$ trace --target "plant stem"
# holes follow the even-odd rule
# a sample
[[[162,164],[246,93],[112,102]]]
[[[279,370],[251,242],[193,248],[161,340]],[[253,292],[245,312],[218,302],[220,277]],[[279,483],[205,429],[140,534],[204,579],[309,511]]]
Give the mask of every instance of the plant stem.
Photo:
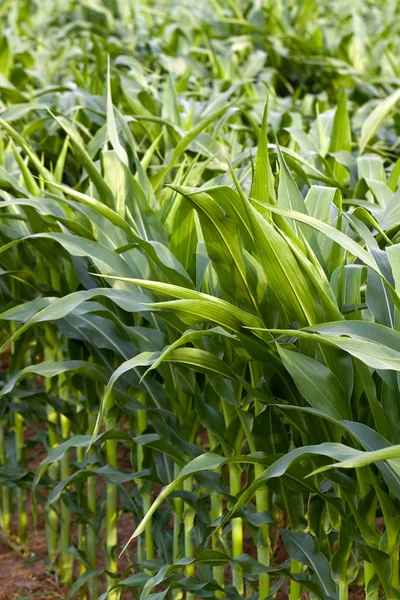
[[[222,516],[223,508],[222,501],[221,497],[216,494],[211,494],[211,521],[214,522]],[[213,576],[218,585],[223,588],[224,586],[224,566],[214,566],[213,569]],[[213,533],[211,542],[214,550],[218,549],[218,534]],[[223,592],[215,592],[216,597],[221,598],[224,596]]]
[[[69,547],[71,538],[71,516],[69,508],[64,501],[61,501],[61,519],[60,542],[60,574],[62,583],[71,585],[73,577],[73,558],[69,551]],[[68,478],[70,474],[70,455],[67,451],[61,459],[60,468],[60,476],[62,480]],[[61,399],[68,403],[69,401],[69,391],[66,382],[66,378],[63,374],[58,376],[59,394]],[[70,435],[70,423],[68,418],[62,413],[60,417],[61,435],[63,440],[68,440]],[[62,362],[63,358],[62,349],[57,352],[57,360]]]
[[[153,540],[152,527],[151,528],[152,522],[146,525],[145,532],[146,554],[146,560],[152,560],[154,557],[154,544]],[[151,496],[149,486],[146,486],[146,492],[143,496],[143,509],[145,515],[148,512],[151,506]]]
[[[11,534],[11,501],[10,488],[5,485],[2,486],[1,501],[1,524],[4,535],[8,538]]]
[[[143,536],[139,536],[137,544],[137,548],[138,562],[141,563],[145,560],[145,540]],[[142,445],[138,443],[137,450],[137,470],[140,472],[143,468],[144,454]],[[138,488],[141,496],[143,499],[143,484],[144,482],[139,479],[138,482]],[[139,436],[141,432],[140,429],[140,421],[139,414],[143,411],[139,411],[137,421],[137,432]],[[144,514],[144,505],[143,507],[143,516]]]
[[[260,563],[266,566],[269,566],[271,561],[270,550],[269,524],[265,524],[260,526],[260,536],[263,544],[257,548],[257,558]],[[257,512],[268,511],[269,509],[269,492],[267,486],[260,488],[256,494],[256,506]],[[268,573],[264,573],[259,576],[259,600],[263,600],[269,596],[270,592],[270,577]],[[262,465],[255,465],[255,479],[261,476],[264,470]],[[256,385],[257,377],[256,377],[254,368],[250,367],[251,379],[253,385]],[[262,405],[255,399],[255,411],[256,415],[259,415],[262,409]],[[253,446],[250,446],[251,451],[254,452],[258,449]],[[251,441],[251,434],[249,438]]]
[[[118,541],[117,526],[117,486],[113,483],[107,483],[106,494],[106,536],[107,558],[107,569],[112,573],[117,573],[117,567],[116,550]],[[107,458],[108,464],[112,467],[116,467],[117,463],[117,456],[116,454],[117,444],[116,440],[107,440]],[[116,600],[120,597],[118,591],[114,590],[108,596],[111,600]],[[115,581],[113,577],[107,576],[107,588],[109,589],[114,585]]]
[[[340,582],[339,585],[339,600],[348,600],[348,586],[347,582]]]
[[[214,492],[211,496],[211,522],[213,523],[223,515],[223,507],[222,498]],[[224,587],[224,566],[215,566],[213,569],[213,577],[220,587]],[[210,451],[213,453],[218,445],[218,440],[209,430],[208,435],[210,446]],[[213,550],[217,550],[219,545],[219,537],[217,533],[213,533],[211,541],[212,547]],[[214,595],[218,598],[223,598],[224,596],[223,592],[216,591]],[[221,473],[221,468],[217,468],[215,472]]]
[[[111,573],[118,573],[118,568],[116,554],[118,542],[117,521],[118,517],[117,496],[117,485],[113,483],[107,483],[106,492],[106,537],[107,559],[107,570]],[[117,440],[107,440],[106,445],[107,462],[113,469],[117,467]],[[116,427],[116,418],[110,413],[114,405],[114,394],[110,394],[105,411],[106,416],[105,419],[106,429],[110,430]],[[115,589],[108,593],[108,600],[118,600],[120,597],[119,589]],[[111,590],[115,583],[115,579],[109,575],[107,577],[107,589]]]
[[[182,498],[175,498],[174,502],[173,531],[173,561],[174,563],[181,558],[181,532],[183,520],[183,502]],[[183,596],[183,593],[181,589],[175,589],[173,592],[173,600],[181,600]],[[180,469],[179,465],[175,463],[174,466],[174,479],[178,476]],[[182,484],[175,490],[178,491],[182,490]]]
[[[93,476],[88,479],[87,488],[87,507],[90,512],[92,521],[87,527],[87,553],[89,568],[93,571],[95,571],[97,566],[97,559],[96,555],[97,539],[95,527],[97,508],[97,476]],[[96,577],[92,577],[88,584],[90,600],[97,600],[98,596],[98,586]],[[96,421],[96,414],[91,413],[89,416],[89,436],[93,433]],[[92,447],[89,452],[89,457],[93,456],[96,450]]]
[[[374,578],[376,571],[374,565],[364,560],[364,584],[366,600],[378,600],[379,596],[379,590],[378,588],[367,591],[369,582]],[[363,476],[361,469],[356,469],[357,480],[360,488],[361,497],[362,499],[366,496],[370,489]],[[376,525],[376,513],[377,499],[372,506],[366,518],[367,523],[374,529]]]
[[[21,544],[26,545],[28,541],[28,529],[26,503],[26,491],[20,487],[17,487],[16,491],[18,516],[18,536]],[[16,410],[14,418],[15,442],[15,447],[17,464],[23,469],[24,428],[24,423],[22,415]],[[17,289],[16,280],[11,280],[11,290],[14,297],[17,297]],[[13,320],[10,325],[10,331],[14,334],[17,328],[17,323]],[[15,345],[13,341],[10,347],[11,355],[15,355]],[[15,400],[17,405],[20,403],[19,400]]]
[[[182,498],[176,498],[174,501],[174,514],[173,537],[173,562],[176,562],[180,557],[180,535],[182,523],[183,507],[183,502]],[[178,466],[175,462],[174,467],[174,478],[176,478],[180,471],[179,464]],[[182,490],[182,486],[178,486],[177,491]]]
[[[45,522],[47,546],[49,561],[55,569],[59,553],[59,541],[58,537],[59,527],[59,517],[55,508],[51,507],[46,513]],[[58,445],[58,439],[55,431],[58,421],[58,415],[54,408],[49,403],[46,408],[47,416],[47,420],[50,426],[48,428],[48,442],[51,449]],[[49,477],[54,483],[58,480],[59,470],[59,463],[53,463],[49,466],[48,473]],[[46,347],[44,352],[45,360],[55,360],[55,351],[49,347]],[[45,387],[47,394],[51,389],[51,380],[47,378]]]
[[[400,588],[399,565],[399,550],[397,547],[396,549],[391,556],[392,569],[391,582],[392,587],[396,590]]]
[[[11,503],[10,488],[5,485],[1,485],[1,524],[3,532],[6,537],[10,536],[11,532]],[[3,420],[0,424],[0,465],[6,465],[7,460],[6,456],[5,443],[5,426]]]
[[[301,585],[298,581],[291,580],[290,587],[289,596],[289,600],[300,600],[301,596]],[[297,574],[302,572],[302,566],[301,562],[291,559],[290,564],[290,570],[292,574]]]
[[[78,548],[80,552],[85,553],[86,545],[86,526],[82,523],[78,523]],[[83,505],[85,498],[85,483],[80,483],[77,487],[80,500],[80,504]],[[82,446],[77,449],[77,459],[79,462],[83,462],[85,458],[85,450]],[[79,600],[86,600],[87,596],[85,587],[82,587],[79,591]],[[85,566],[81,561],[79,564],[79,575],[82,575],[86,570]]]
[[[143,539],[140,540],[140,560],[152,560],[154,557],[154,545],[152,529],[152,519],[149,519],[149,521],[146,525],[145,530],[145,538],[144,536],[145,547],[143,552]],[[138,486],[142,497],[143,505],[143,516],[147,513],[151,505],[151,483],[140,479]],[[146,410],[139,410],[137,414],[137,432],[139,436],[146,430],[147,424],[147,415]],[[143,446],[139,444],[137,450],[138,469],[140,472],[143,468],[144,455]],[[146,398],[144,393],[140,397],[141,402],[145,405]]]
[[[232,518],[232,556],[234,557],[240,555],[243,550],[243,534],[242,521],[240,517]],[[233,496],[237,496],[240,492],[242,487],[241,484],[241,469],[236,465],[230,465],[229,469],[230,475],[230,494]],[[244,591],[244,586],[242,569],[239,567],[233,570],[232,579],[233,585],[235,586],[239,595],[243,595]]]
[[[270,566],[270,551],[269,528],[269,524],[263,524],[260,528],[260,536],[262,540],[262,546],[257,548],[257,558],[260,563],[266,566]],[[256,504],[257,512],[268,511],[269,505],[268,489],[266,487],[260,489],[256,495]],[[260,600],[264,600],[269,596],[270,590],[270,578],[268,573],[264,573],[259,576],[259,596]],[[262,465],[255,465],[255,476],[258,477],[262,474],[263,470]]]
[[[16,491],[17,496],[18,514],[18,536],[21,544],[26,545],[28,541],[28,523],[26,505],[26,490],[18,487]],[[16,412],[14,421],[15,427],[15,433],[16,453],[17,463],[22,467],[23,459],[24,437],[24,427],[23,418],[20,413]]]
[[[368,592],[367,590],[369,581],[374,577],[376,572],[374,566],[370,563],[364,560],[364,576],[365,594],[366,600],[378,600],[379,596],[379,591],[376,589]]]
[[[73,558],[69,551],[69,548],[71,536],[71,515],[68,507],[62,500],[61,507],[61,521],[62,525],[60,533],[60,563],[61,581],[66,584],[72,583],[73,573]],[[70,459],[69,454],[67,451],[61,459],[61,464],[60,475],[62,480],[66,479],[70,474]],[[60,418],[61,428],[61,432],[63,440],[69,439],[70,431],[70,424],[68,418],[61,414]]]
[[[194,544],[192,538],[192,532],[194,524],[195,513],[191,506],[185,503],[183,518],[184,518],[184,531],[185,553],[185,557],[192,558],[194,557]],[[192,490],[192,480],[189,476],[184,482],[183,485],[184,491],[191,492]],[[186,577],[192,577],[195,575],[195,564],[191,564],[186,567]],[[186,600],[195,600],[195,595],[188,592],[186,594]]]
[[[145,552],[146,560],[150,560],[154,558],[154,544],[152,530],[152,519],[150,519],[147,524],[145,530],[145,546],[146,544]],[[150,482],[143,482],[142,490],[143,496],[143,511],[145,515],[150,508],[151,504],[151,489]],[[141,411],[138,411],[138,427],[141,434],[146,428],[147,426],[147,415],[145,410]]]

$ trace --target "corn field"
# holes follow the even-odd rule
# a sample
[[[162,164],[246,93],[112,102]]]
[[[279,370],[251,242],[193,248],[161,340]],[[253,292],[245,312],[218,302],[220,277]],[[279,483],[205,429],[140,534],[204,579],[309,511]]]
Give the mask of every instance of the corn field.
[[[40,520],[44,520],[47,569],[54,579],[63,600],[164,600],[226,599],[400,600],[400,477],[400,2],[396,0],[301,0],[1,0],[0,5],[0,360],[0,539],[26,558]]]

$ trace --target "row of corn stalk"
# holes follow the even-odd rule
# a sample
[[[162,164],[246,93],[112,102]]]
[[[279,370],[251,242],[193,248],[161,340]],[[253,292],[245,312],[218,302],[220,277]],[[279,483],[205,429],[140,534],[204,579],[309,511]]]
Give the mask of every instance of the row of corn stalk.
[[[4,535],[17,547],[28,545],[28,495],[36,519],[40,505],[44,506],[49,565],[79,598],[117,598],[128,588],[137,597],[271,598],[289,581],[289,599],[297,600],[307,591],[319,599],[346,599],[351,584],[363,587],[368,600],[399,598],[399,474],[398,375],[399,367],[398,166],[391,140],[397,124],[390,118],[400,94],[379,86],[370,102],[342,90],[332,107],[329,97],[279,98],[278,63],[259,69],[259,21],[246,4],[229,3],[229,19],[213,5],[202,20],[188,24],[205,50],[197,58],[182,27],[169,31],[168,18],[177,22],[190,4],[175,8],[161,26],[158,8],[117,3],[106,7],[83,5],[77,47],[94,57],[80,56],[74,70],[75,86],[60,84],[47,89],[55,74],[39,74],[41,88],[27,96],[13,84],[19,61],[30,61],[14,47],[25,15],[23,3],[15,5],[4,64],[6,99],[0,122],[2,352],[10,353],[0,412],[1,524]],[[117,525],[121,513],[132,513],[135,527],[122,564],[117,557],[128,539]],[[280,21],[300,32],[307,19],[287,5]],[[27,457],[40,442],[48,454],[34,474]],[[115,22],[124,25],[121,35],[99,47],[99,31],[115,32]],[[264,26],[275,32],[268,2],[252,8],[265,17]],[[161,51],[145,47],[149,30],[158,35]],[[278,562],[273,551],[277,543],[285,545],[289,559]],[[354,64],[347,77],[362,80],[362,66]],[[60,54],[53,71],[71,68]],[[136,35],[136,54],[123,54]],[[129,452],[130,468],[120,466],[124,451]],[[234,34],[240,32],[248,37],[241,47]],[[36,57],[55,51],[43,44]],[[200,86],[206,74],[212,77],[206,91]],[[213,18],[218,25],[214,41],[210,29]],[[288,92],[297,82],[286,80]],[[269,108],[265,84],[270,86]]]

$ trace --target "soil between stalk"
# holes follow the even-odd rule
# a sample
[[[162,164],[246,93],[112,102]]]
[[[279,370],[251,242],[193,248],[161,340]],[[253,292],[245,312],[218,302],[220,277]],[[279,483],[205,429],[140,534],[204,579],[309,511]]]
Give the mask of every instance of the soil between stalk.
[[[5,542],[0,539],[0,600],[65,600],[67,593],[67,588],[58,585],[49,572],[46,562],[46,543],[43,516],[41,512],[38,523],[38,536],[30,535],[29,544],[31,556],[25,557],[16,552]],[[128,539],[133,526],[130,514],[125,513],[120,516],[118,525],[119,537],[121,544]],[[274,544],[275,561],[281,561],[288,557],[286,551],[279,537]],[[349,600],[364,600],[365,596],[363,589],[350,587]],[[288,600],[288,585],[284,585],[276,596],[276,600]],[[101,549],[98,558],[100,569],[104,564]],[[33,531],[32,515],[29,511],[29,530]],[[122,557],[120,568],[127,567],[128,560]],[[132,597],[129,591],[121,597],[127,600]],[[251,554],[250,548],[244,550]],[[72,600],[77,600],[76,594]]]
[[[29,541],[29,550],[23,554],[12,548],[18,547],[18,540],[14,539],[10,542],[0,538],[0,600],[65,600],[69,588],[58,584],[50,572],[46,560],[47,556],[43,506],[39,505],[39,512],[36,536],[34,530],[29,491],[27,501]],[[132,515],[128,513],[122,513],[118,522],[118,537],[120,545],[125,545],[134,529]],[[288,558],[288,554],[277,530],[271,527],[271,536],[275,564],[281,564]],[[28,469],[35,472],[46,455],[45,448],[38,442],[30,450],[27,457]],[[131,467],[129,460],[129,450],[121,445],[118,449],[118,467],[128,471]],[[251,536],[244,530],[244,552],[256,559],[256,551],[252,542]],[[350,586],[349,600],[365,600],[365,595],[363,589]],[[285,583],[276,595],[276,600],[288,600],[289,583]],[[98,569],[105,568],[105,559],[103,551],[99,546],[97,554]],[[121,571],[129,566],[128,554],[124,554],[119,561],[119,570]],[[97,486],[97,493],[100,498],[104,492],[104,481],[98,477]],[[205,445],[208,439],[205,430],[199,432],[199,443]],[[2,354],[0,369],[7,369],[8,355]],[[25,438],[26,442],[35,434],[29,426],[25,428]],[[99,593],[105,592],[105,577],[101,577],[99,588]],[[17,515],[13,513],[12,524],[12,530],[17,531]],[[121,596],[121,600],[127,600],[132,598],[132,593],[128,590]],[[383,524],[382,519],[377,519],[377,528],[383,531]],[[229,566],[225,569],[227,584],[230,574]],[[158,487],[154,485],[153,494],[159,493]],[[76,528],[74,525],[72,535],[75,542]],[[79,595],[75,594],[71,600],[77,600]],[[304,600],[309,598],[306,592]],[[131,545],[137,544],[135,539]],[[104,530],[101,536],[104,540]],[[132,551],[136,552],[133,546]]]

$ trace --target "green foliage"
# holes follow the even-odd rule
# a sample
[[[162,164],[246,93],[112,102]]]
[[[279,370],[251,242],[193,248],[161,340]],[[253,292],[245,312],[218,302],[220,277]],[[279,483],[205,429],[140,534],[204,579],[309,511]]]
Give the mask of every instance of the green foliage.
[[[290,582],[289,599],[299,600],[306,591],[319,600],[347,600],[350,583],[364,588],[368,600],[399,599],[400,417],[399,119],[398,3],[255,1],[226,2],[94,0],[35,3],[15,0],[0,7],[5,24],[0,37],[0,244],[1,349],[10,366],[1,373],[0,446],[0,523],[5,536],[17,533],[22,545],[28,544],[27,501],[30,493],[35,519],[41,504],[45,512],[49,564],[70,589],[68,597],[117,600],[126,589],[136,598],[248,598],[267,600]],[[34,474],[27,451],[40,442],[48,454]],[[132,514],[136,529],[123,536],[117,526],[122,513]],[[276,541],[285,546],[290,559],[280,563],[273,552]],[[10,515],[18,513],[18,532],[12,532]],[[129,567],[121,569],[120,552],[125,550]],[[105,569],[99,568],[98,547],[106,558]]]

